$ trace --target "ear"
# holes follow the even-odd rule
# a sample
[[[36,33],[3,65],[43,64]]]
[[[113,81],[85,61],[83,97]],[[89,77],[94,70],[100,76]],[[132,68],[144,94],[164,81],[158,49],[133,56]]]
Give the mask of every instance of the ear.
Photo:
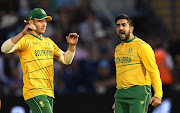
[[[29,24],[33,24],[33,20],[29,20]]]
[[[130,32],[132,33],[134,29],[133,25],[132,27],[131,25]]]

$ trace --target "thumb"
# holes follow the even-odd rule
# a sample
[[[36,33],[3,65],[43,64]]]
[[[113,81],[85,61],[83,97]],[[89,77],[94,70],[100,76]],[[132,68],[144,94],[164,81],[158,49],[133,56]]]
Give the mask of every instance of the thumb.
[[[112,106],[112,109],[116,108],[115,107],[115,102]]]
[[[150,100],[150,104],[151,104],[153,100],[153,96]]]

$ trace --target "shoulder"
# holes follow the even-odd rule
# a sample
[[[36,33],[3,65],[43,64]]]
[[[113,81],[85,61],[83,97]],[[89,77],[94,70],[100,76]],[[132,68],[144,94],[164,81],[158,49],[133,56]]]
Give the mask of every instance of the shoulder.
[[[115,49],[119,48],[121,44],[121,43],[117,45]]]
[[[147,47],[151,47],[148,43],[141,39],[137,37],[133,42],[137,43],[139,46],[140,48],[140,46]]]
[[[135,38],[137,39],[133,40],[134,43],[143,44],[147,44],[145,41],[137,37]]]
[[[28,34],[26,35],[25,35],[17,42],[25,42],[29,41],[34,38],[32,35]]]
[[[138,51],[139,51],[143,50],[141,51],[147,50],[145,51],[149,50],[152,50],[152,48],[148,43],[141,39],[137,37],[133,42],[137,43]]]
[[[48,37],[44,37],[45,42],[51,44],[52,45],[56,45],[54,41],[50,38]]]
[[[34,38],[32,35],[28,34],[26,36],[25,34],[22,38],[26,39],[30,39]]]
[[[52,39],[48,37],[44,37],[44,40],[49,42],[53,42],[53,40]]]

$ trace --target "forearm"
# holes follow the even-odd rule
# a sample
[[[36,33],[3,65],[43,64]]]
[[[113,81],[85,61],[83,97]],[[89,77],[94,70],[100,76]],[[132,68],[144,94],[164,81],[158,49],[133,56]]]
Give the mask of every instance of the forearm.
[[[66,65],[71,64],[75,54],[75,51],[73,52],[72,53],[69,49],[59,57],[58,61],[59,61],[64,64]]]
[[[20,33],[19,34],[7,40],[3,43],[1,47],[1,51],[4,53],[11,53],[15,51],[16,50],[16,46],[15,46],[18,41],[24,36],[22,35],[24,34]]]
[[[19,34],[11,38],[12,43],[16,44],[24,35],[21,31]]]
[[[68,50],[72,52],[75,52],[76,48],[76,45],[70,45],[69,43],[69,47]]]

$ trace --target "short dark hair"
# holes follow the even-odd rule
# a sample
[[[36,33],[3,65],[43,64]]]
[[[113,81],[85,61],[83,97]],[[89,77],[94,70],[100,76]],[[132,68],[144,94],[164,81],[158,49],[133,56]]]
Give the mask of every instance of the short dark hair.
[[[117,21],[121,19],[126,19],[132,27],[133,25],[133,23],[132,18],[125,14],[121,14],[115,17],[115,25]]]

